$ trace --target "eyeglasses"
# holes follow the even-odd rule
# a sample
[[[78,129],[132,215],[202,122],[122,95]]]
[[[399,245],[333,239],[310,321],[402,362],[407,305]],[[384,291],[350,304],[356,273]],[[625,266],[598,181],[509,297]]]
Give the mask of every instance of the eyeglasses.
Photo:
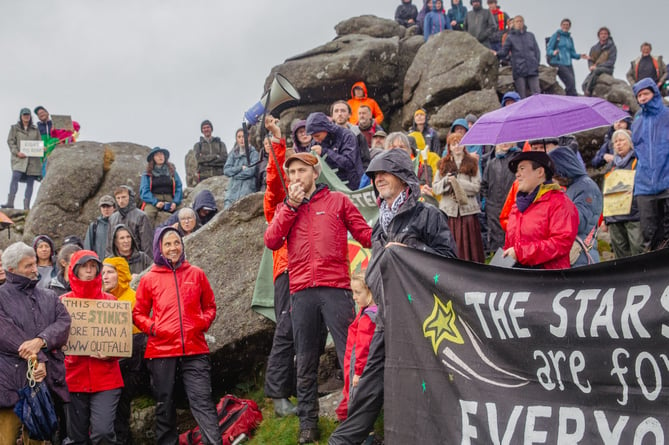
[[[195,219],[192,217],[182,217],[184,218],[179,218],[179,220],[185,222],[192,221]]]

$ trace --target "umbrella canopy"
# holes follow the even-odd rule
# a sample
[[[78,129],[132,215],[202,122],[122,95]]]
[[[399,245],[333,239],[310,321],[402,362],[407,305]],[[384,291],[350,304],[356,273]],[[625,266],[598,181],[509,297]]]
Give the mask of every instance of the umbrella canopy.
[[[465,145],[492,145],[536,139],[555,138],[569,134],[611,125],[615,122],[630,116],[610,102],[599,98],[552,95],[534,95],[516,103],[483,115],[464,136],[461,143]]]

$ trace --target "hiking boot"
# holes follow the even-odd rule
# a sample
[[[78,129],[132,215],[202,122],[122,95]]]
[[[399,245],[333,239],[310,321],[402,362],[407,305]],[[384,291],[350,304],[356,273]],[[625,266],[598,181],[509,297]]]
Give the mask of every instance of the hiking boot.
[[[0,208],[14,208],[14,195],[10,195],[12,194],[8,195],[8,199],[6,203],[1,205],[0,204]]]
[[[308,429],[300,430],[298,444],[305,444],[312,443],[318,441],[320,437],[319,430],[316,428],[312,428]]]
[[[290,402],[287,398],[282,398],[280,399],[273,399],[275,414],[279,417],[284,417],[297,414],[297,407]]]

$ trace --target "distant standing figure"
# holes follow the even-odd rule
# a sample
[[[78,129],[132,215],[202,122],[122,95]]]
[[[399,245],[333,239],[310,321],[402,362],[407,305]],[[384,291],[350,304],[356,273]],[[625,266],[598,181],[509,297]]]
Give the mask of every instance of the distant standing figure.
[[[443,10],[443,5],[442,0],[435,0],[432,8],[425,17],[424,26],[424,41],[428,42],[429,36],[437,34],[446,29],[451,29],[450,22]]]
[[[7,141],[11,154],[11,164],[12,174],[7,202],[0,206],[2,208],[14,208],[14,202],[18,189],[19,182],[24,182],[26,186],[24,198],[24,209],[29,210],[33,191],[34,181],[40,179],[42,174],[42,161],[40,157],[29,157],[25,154],[21,152],[21,141],[40,141],[41,137],[37,127],[33,124],[32,115],[28,108],[23,108],[20,112],[19,119],[17,123],[11,126]]]
[[[245,196],[256,191],[256,174],[257,168],[249,165],[246,154],[246,148],[244,144],[243,130],[239,128],[236,132],[236,141],[231,152],[230,152],[224,168],[224,175],[230,178],[227,189],[224,201],[224,209],[228,208],[234,203]],[[253,146],[249,146],[249,151],[250,161],[251,165],[255,164],[258,160],[259,154]]]
[[[224,175],[223,171],[228,155],[226,145],[219,137],[212,136],[213,128],[213,124],[208,120],[204,120],[201,124],[201,129],[202,135],[199,141],[193,147],[197,164],[197,181],[198,183],[211,177]]]
[[[401,25],[408,28],[415,25],[418,13],[416,6],[412,4],[412,0],[401,0],[401,4],[396,8],[395,15],[395,21]]]
[[[109,229],[109,217],[113,214],[115,207],[114,199],[109,195],[103,195],[99,200],[98,206],[99,204],[100,215],[89,226],[84,239],[84,249],[88,250],[92,250],[96,252],[100,258],[105,258],[106,246]]]
[[[572,59],[586,59],[589,57],[585,54],[579,54],[575,49],[574,43],[570,33],[571,25],[571,20],[565,17],[560,24],[560,28],[551,36],[546,49],[550,57],[550,65],[558,67],[558,75],[565,85],[566,95],[571,96],[577,96],[574,71],[572,63]]]
[[[504,59],[510,52],[512,70],[515,88],[521,98],[540,93],[539,75],[540,51],[535,37],[533,33],[527,31],[523,17],[519,15],[513,18],[513,29],[511,30],[500,51],[496,53],[499,59]]]
[[[654,80],[661,91],[667,78],[667,67],[663,60],[662,56],[653,57],[651,54],[652,46],[649,42],[644,42],[641,46],[641,55],[631,62],[631,66],[626,75],[627,79],[631,86],[643,78],[650,78]]]
[[[601,27],[598,31],[598,42],[591,47],[588,59],[588,63],[590,72],[582,84],[583,91],[586,96],[592,96],[598,77],[602,74],[613,74],[615,64],[617,56],[617,49],[613,40],[607,27]]]
[[[472,0],[471,2],[473,9],[467,12],[464,24],[464,29],[477,39],[480,43],[488,48],[491,48],[490,38],[494,35],[497,26],[496,22],[489,10],[482,8],[480,0]]]
[[[39,282],[37,283],[37,287],[44,288],[48,288],[50,282],[57,274],[57,257],[54,242],[48,235],[38,235],[33,241],[33,248],[35,251],[37,258],[37,263],[39,275]]]
[[[488,8],[496,23],[496,27],[493,33],[490,38],[491,45],[491,49],[498,51],[502,46],[502,37],[506,30],[506,25],[510,18],[508,14],[504,12],[499,8],[497,0],[487,0]]]
[[[35,108],[34,111],[35,114],[38,118],[37,126],[41,136],[45,136],[50,137],[53,129],[53,123],[51,119],[50,120],[50,115],[46,108],[40,105]]]
[[[451,0],[451,7],[447,13],[448,18],[451,20],[450,25],[453,30],[462,31],[464,30],[464,24],[467,13],[467,8],[463,5],[461,0]]]
[[[143,209],[150,221],[155,227],[160,210],[164,212],[173,213],[180,204],[183,197],[182,183],[173,163],[169,162],[170,151],[160,147],[154,147],[147,157],[147,165],[145,173],[142,175],[140,187],[140,197],[144,203]]]

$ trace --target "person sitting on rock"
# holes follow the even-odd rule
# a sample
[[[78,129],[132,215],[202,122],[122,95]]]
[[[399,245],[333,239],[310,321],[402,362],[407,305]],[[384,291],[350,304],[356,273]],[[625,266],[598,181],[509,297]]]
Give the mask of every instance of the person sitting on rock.
[[[55,248],[53,240],[48,235],[38,235],[33,241],[33,248],[35,251],[37,259],[37,264],[39,275],[39,281],[36,286],[44,289],[48,288],[50,282],[57,274],[57,270],[56,266],[57,260]]]
[[[425,109],[420,108],[415,111],[412,125],[409,130],[409,132],[417,131],[421,133],[425,141],[426,146],[428,146],[430,151],[440,156],[441,153],[440,143],[438,133],[429,124],[428,117]]]
[[[588,63],[590,72],[582,84],[583,91],[586,96],[592,96],[598,77],[602,74],[606,74],[613,75],[614,68],[617,56],[617,48],[613,40],[607,27],[601,27],[598,31],[598,42],[591,47],[588,59]]]
[[[627,79],[631,86],[643,78],[650,78],[654,80],[661,91],[667,78],[667,67],[663,60],[662,56],[654,57],[651,55],[652,45],[645,41],[641,46],[641,55],[631,62],[631,66],[626,75]]]
[[[364,82],[361,81],[354,83],[351,89],[351,99],[348,100],[351,116],[349,120],[350,124],[355,124],[358,119],[358,108],[362,105],[367,105],[372,112],[372,116],[377,123],[381,124],[384,118],[384,114],[376,101],[372,98],[368,97],[368,93],[367,88]]]
[[[216,202],[214,197],[210,190],[205,189],[196,194],[190,207],[194,210],[196,217],[196,230],[207,223],[217,214],[218,210]],[[159,226],[160,227],[170,226],[177,227],[179,220],[178,213],[174,213],[169,219]]]
[[[140,186],[140,197],[143,202],[143,209],[152,224],[156,225],[160,210],[161,211],[173,213],[181,203],[183,196],[182,183],[173,163],[169,162],[170,153],[167,149],[159,147],[154,147],[147,156],[147,165],[145,173],[142,176]]]
[[[383,131],[383,129],[372,117],[372,113],[370,107],[366,105],[361,105],[358,110],[358,120],[357,125],[361,133],[365,137],[366,147],[371,146],[373,135],[378,131]]]
[[[195,211],[192,208],[186,207],[181,209],[178,213],[178,222],[174,226],[179,232],[182,237],[190,234],[195,232],[199,227]]]
[[[71,291],[68,272],[69,267],[72,255],[77,251],[82,250],[79,246],[73,244],[69,244],[61,247],[58,253],[57,260],[58,270],[57,274],[50,282],[48,288],[54,291],[59,296]]]
[[[224,201],[224,209],[228,208],[234,203],[250,193],[256,192],[256,180],[257,168],[255,165],[259,157],[257,150],[252,146],[249,147],[249,159],[247,156],[242,128],[236,131],[236,141],[231,152],[230,152],[224,168],[224,173],[229,179],[226,193]]]
[[[464,24],[464,29],[468,32],[483,45],[488,48],[491,48],[490,39],[497,28],[496,22],[489,10],[482,8],[481,0],[471,0],[472,10],[467,12]]]
[[[204,120],[201,124],[201,129],[202,135],[199,141],[193,147],[197,164],[197,183],[214,176],[222,176],[224,173],[223,169],[227,159],[227,149],[225,143],[218,137],[212,137],[213,125],[210,120]]]
[[[412,0],[401,0],[401,4],[396,8],[395,15],[395,21],[401,25],[407,28],[415,25],[418,13],[416,6],[412,4]]]
[[[424,41],[427,42],[430,36],[437,34],[446,29],[451,29],[451,25],[449,20],[444,12],[442,0],[435,0],[432,8],[425,17],[423,28]]]
[[[109,229],[109,217],[114,213],[114,199],[109,195],[104,195],[99,199],[98,206],[99,204],[100,215],[90,224],[84,237],[83,248],[95,251],[99,257],[104,258],[106,251],[106,246]]]
[[[363,173],[362,163],[356,139],[352,132],[335,124],[322,112],[316,112],[309,115],[306,122],[306,132],[313,137],[311,150],[320,156],[326,156],[325,161],[331,169],[337,169],[336,175],[350,190],[357,190]]]
[[[362,163],[364,169],[370,162],[369,144],[367,141],[366,135],[362,134],[361,130],[358,125],[354,125],[350,123],[351,115],[351,106],[344,100],[336,100],[331,106],[330,111],[331,119],[336,125],[349,130],[355,135]],[[371,113],[369,119],[371,122]],[[376,130],[380,129],[380,125]]]
[[[121,223],[127,227],[138,244],[138,248],[150,257],[152,250],[152,241],[153,227],[145,213],[141,210],[136,208],[134,191],[126,185],[122,185],[114,190],[114,196],[117,210],[109,217],[109,227],[112,228]],[[117,256],[112,254],[113,235],[110,229],[106,246],[106,256]]]
[[[11,154],[11,164],[12,174],[7,202],[0,206],[2,208],[14,208],[14,202],[18,189],[19,182],[24,182],[26,185],[24,199],[24,209],[29,210],[33,191],[34,182],[42,177],[42,161],[40,157],[28,156],[21,151],[21,141],[39,141],[41,140],[38,128],[33,124],[32,115],[28,108],[22,108],[20,112],[19,119],[17,123],[11,126],[7,140]]]
[[[149,267],[153,262],[151,258],[144,252],[138,249],[137,243],[128,227],[121,224],[115,226],[111,232],[112,240],[112,256],[118,257],[122,257],[126,260],[133,275],[133,278],[141,273]]]
[[[464,31],[464,24],[467,13],[467,8],[463,5],[461,0],[451,0],[451,8],[447,11],[447,16],[450,20],[451,29],[459,31]]]
[[[514,27],[508,36],[499,52],[493,51],[499,59],[504,59],[510,52],[512,70],[515,88],[521,98],[540,93],[539,74],[539,66],[541,54],[534,34],[528,31],[522,16],[519,15],[514,18]]]

